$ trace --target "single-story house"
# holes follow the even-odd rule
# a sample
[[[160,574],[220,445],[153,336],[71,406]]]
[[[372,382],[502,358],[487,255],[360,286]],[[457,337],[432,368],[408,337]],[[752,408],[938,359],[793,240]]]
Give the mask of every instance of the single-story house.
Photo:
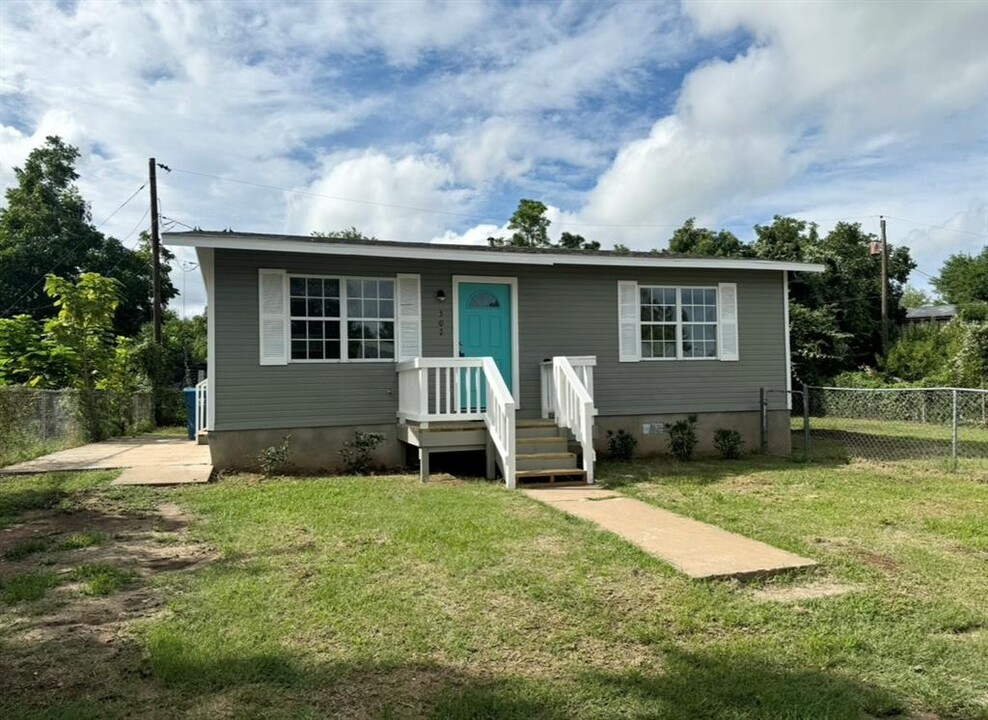
[[[251,467],[260,451],[291,435],[291,462],[299,468],[339,470],[341,445],[359,431],[383,435],[374,457],[382,465],[398,466],[416,452],[427,478],[431,453],[466,449],[487,450],[489,476],[499,472],[509,487],[524,479],[577,475],[592,483],[594,458],[607,447],[607,431],[625,430],[637,439],[639,454],[663,453],[667,448],[666,424],[692,413],[699,416],[700,452],[710,452],[716,428],[737,429],[751,449],[759,447],[760,389],[787,390],[790,380],[788,321],[788,273],[823,271],[821,265],[753,259],[680,256],[666,253],[582,251],[353,240],[198,230],[164,235],[166,245],[195,247],[208,294],[208,372],[203,387],[207,407],[202,420],[216,468]],[[772,452],[788,452],[790,423],[786,392],[768,393]]]
[[[958,314],[957,306],[952,304],[943,304],[939,305],[929,305],[906,309],[905,327],[928,324],[935,324],[941,326],[946,325],[955,318]]]

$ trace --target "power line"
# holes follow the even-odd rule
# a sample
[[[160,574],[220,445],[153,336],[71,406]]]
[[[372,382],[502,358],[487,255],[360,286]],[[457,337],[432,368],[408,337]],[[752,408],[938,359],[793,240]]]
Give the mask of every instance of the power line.
[[[936,225],[894,216],[885,215],[886,218],[939,230],[943,230],[956,233],[968,235],[984,239],[988,239],[988,235],[964,230],[947,227],[946,225]]]
[[[172,171],[285,193],[302,195],[345,202],[350,202],[378,207],[390,208],[462,218],[496,224],[500,224],[489,216],[398,204],[319,193],[307,190],[287,188],[229,177],[172,167]],[[586,227],[636,229],[675,229],[681,227],[683,223],[651,224],[590,223],[584,222],[555,221],[554,225],[558,227]],[[812,220],[800,218],[808,222],[844,221],[858,219],[870,219],[880,217],[877,215]],[[743,223],[722,226],[730,228],[751,227]],[[184,226],[193,229],[183,223],[178,223]]]
[[[3,313],[4,317],[22,300],[35,290],[44,281],[48,274],[52,273],[88,239],[84,236],[81,240],[72,247],[68,252],[63,254],[51,267],[47,272],[43,273],[39,279],[30,287],[19,296]],[[148,183],[144,183],[116,208],[108,217],[95,227],[95,230],[99,230],[145,188]]]
[[[104,220],[96,226],[96,229],[100,229],[124,207],[139,193],[146,187],[147,183],[144,183],[136,190],[122,203]]]

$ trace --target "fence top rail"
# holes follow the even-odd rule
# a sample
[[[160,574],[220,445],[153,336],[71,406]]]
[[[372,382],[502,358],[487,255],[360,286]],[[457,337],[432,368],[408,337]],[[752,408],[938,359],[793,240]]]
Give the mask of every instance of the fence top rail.
[[[951,391],[981,393],[988,393],[988,389],[976,388],[942,387],[889,388],[866,388],[844,387],[822,386],[806,386],[812,390],[854,391],[861,392],[917,392],[940,391]]]

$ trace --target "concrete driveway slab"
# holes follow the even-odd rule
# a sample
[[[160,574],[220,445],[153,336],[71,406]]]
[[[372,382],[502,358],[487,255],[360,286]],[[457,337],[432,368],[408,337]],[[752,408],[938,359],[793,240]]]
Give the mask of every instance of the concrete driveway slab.
[[[615,492],[596,488],[541,488],[522,490],[526,495],[572,515],[588,520],[620,536],[692,578],[700,579],[737,578],[764,576],[795,569],[806,568],[816,565],[814,561],[708,524],[687,518]]]
[[[68,449],[0,469],[0,474],[34,474],[52,472],[132,468],[145,468],[158,469],[172,467],[197,467],[211,470],[209,448],[183,438],[165,436],[148,435],[131,438],[119,438]]]

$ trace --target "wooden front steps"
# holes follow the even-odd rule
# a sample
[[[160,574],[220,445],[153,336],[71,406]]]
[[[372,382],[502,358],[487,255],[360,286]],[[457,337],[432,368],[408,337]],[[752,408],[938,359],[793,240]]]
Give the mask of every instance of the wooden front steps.
[[[578,467],[576,453],[569,452],[569,438],[566,430],[558,427],[553,420],[519,420],[516,427],[516,480],[519,484],[523,482],[568,482],[577,481],[586,482],[586,471]]]
[[[587,472],[579,467],[577,454],[569,451],[569,431],[558,427],[553,420],[531,419],[518,419],[516,423],[515,472],[517,482],[555,483],[566,482],[586,483]],[[429,453],[487,449],[488,441],[486,425],[481,421],[429,423],[425,428],[415,422],[398,423],[398,439],[419,449],[420,471],[423,483],[429,478]]]

